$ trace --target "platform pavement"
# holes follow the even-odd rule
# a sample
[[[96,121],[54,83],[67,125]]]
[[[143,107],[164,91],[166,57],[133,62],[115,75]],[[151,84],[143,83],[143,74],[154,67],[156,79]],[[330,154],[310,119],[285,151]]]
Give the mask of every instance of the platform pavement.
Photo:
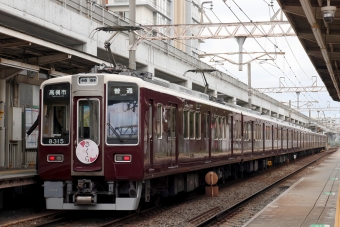
[[[24,168],[26,169],[20,168],[16,168],[18,169],[0,169],[0,180],[1,180],[18,177],[29,176],[36,176],[37,174],[37,172],[35,168]]]
[[[244,227],[261,227],[265,226],[274,227],[331,227],[335,226],[338,227],[340,208],[339,200],[340,164],[340,149],[332,154],[323,162],[312,170],[306,177],[302,178],[281,195],[268,205],[251,219],[242,226]]]

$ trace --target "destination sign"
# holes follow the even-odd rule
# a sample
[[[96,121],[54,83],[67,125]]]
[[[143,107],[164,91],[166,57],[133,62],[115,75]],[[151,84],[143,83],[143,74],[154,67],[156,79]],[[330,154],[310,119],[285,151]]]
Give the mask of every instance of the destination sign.
[[[44,101],[45,103],[49,103],[54,102],[52,103],[63,101],[69,101],[70,97],[70,84],[68,83],[61,83],[59,84],[51,84],[44,87],[43,93],[44,97]]]
[[[110,81],[109,86],[109,96],[112,97],[127,97],[132,96],[137,97],[138,95],[138,88],[136,84],[128,83],[111,83]]]

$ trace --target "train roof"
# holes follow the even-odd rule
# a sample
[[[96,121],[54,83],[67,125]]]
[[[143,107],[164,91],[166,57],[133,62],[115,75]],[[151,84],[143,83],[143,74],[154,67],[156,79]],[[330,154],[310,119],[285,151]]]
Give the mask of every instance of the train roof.
[[[151,78],[146,78],[135,76],[116,74],[92,73],[84,74],[78,74],[54,78],[45,81],[40,85],[41,90],[45,85],[49,84],[67,82],[72,82],[72,76],[104,76],[104,82],[106,83],[109,81],[117,81],[132,82],[138,84],[139,87],[143,87],[148,88],[154,90],[158,92],[165,93],[171,95],[177,96],[184,101],[186,99],[200,103],[209,105],[227,110],[236,113],[242,114],[246,116],[253,117],[262,120],[268,121],[275,124],[279,124],[284,126],[319,135],[323,135],[310,130],[276,118],[269,116],[265,115],[261,115],[261,113],[233,104],[222,102],[219,100],[214,101],[210,100],[208,95],[197,91],[194,91],[183,86],[177,84],[173,84],[169,82],[155,77]]]

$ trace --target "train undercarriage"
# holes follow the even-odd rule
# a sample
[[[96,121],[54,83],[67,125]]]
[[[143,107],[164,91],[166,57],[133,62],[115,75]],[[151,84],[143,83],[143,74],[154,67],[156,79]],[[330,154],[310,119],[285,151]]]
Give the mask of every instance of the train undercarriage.
[[[141,202],[150,202],[154,198],[174,196],[182,192],[189,192],[205,185],[204,178],[205,174],[210,171],[214,171],[217,175],[221,184],[230,179],[242,178],[244,174],[267,169],[268,167],[268,161],[271,161],[273,166],[288,162],[290,160],[298,159],[305,156],[320,152],[322,148],[316,148],[297,152],[263,157],[265,158],[251,160],[251,158],[220,166],[167,176],[140,181],[106,181],[102,178],[98,177],[90,177],[78,178],[71,181],[44,181],[44,195],[46,199],[46,209],[71,210],[136,210]]]

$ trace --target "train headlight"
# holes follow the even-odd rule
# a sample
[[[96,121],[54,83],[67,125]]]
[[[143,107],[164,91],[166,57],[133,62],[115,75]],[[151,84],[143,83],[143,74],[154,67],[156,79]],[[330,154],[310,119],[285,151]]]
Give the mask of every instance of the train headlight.
[[[64,156],[61,154],[49,154],[51,155],[47,155],[47,161],[50,162],[63,162],[64,160]]]
[[[116,154],[114,159],[116,163],[117,162],[131,162],[132,158],[132,157],[131,155],[121,154]]]

